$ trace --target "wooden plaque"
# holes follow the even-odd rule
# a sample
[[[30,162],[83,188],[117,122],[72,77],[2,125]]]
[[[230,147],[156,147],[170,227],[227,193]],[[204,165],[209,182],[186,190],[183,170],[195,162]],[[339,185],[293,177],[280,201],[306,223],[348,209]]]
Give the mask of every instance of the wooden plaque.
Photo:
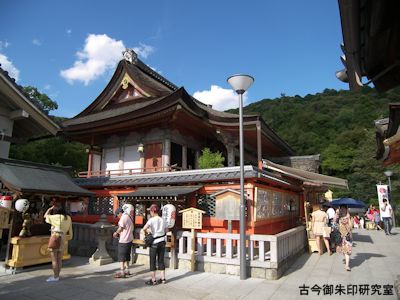
[[[182,227],[188,229],[201,229],[202,227],[202,215],[204,211],[194,208],[189,208],[181,211],[179,212],[183,214],[182,223]]]

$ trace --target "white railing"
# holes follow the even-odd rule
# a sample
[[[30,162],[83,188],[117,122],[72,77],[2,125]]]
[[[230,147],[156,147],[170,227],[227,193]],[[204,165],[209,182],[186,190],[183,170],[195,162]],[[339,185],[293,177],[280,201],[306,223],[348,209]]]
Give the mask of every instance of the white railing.
[[[280,233],[275,235],[250,235],[246,236],[246,255],[249,266],[252,267],[270,269],[277,269],[281,263],[288,259],[292,258],[305,248],[307,243],[304,225]],[[195,242],[195,256],[196,262],[207,263],[211,263],[240,266],[240,234],[218,233],[196,233]],[[174,244],[171,241],[170,232],[168,238],[170,247],[166,249],[165,257],[173,260],[175,266],[175,259],[180,260],[191,260],[191,232],[187,231],[178,231],[176,235],[177,242],[175,245],[176,249],[172,249]],[[97,235],[94,228],[90,225],[86,224],[74,223],[74,234],[72,244],[77,243],[77,246],[97,246]],[[117,240],[111,238],[113,230],[110,227],[110,239],[107,244],[107,248],[114,256],[116,252]],[[144,245],[136,245],[136,254],[149,256],[149,249],[142,246]],[[140,228],[135,228],[135,238],[139,237]]]
[[[295,255],[305,247],[306,243],[304,226],[300,226],[275,235],[252,235],[246,236],[246,256],[251,267],[272,268],[277,268],[279,263]],[[234,265],[240,265],[240,246],[240,234],[216,233],[196,233],[195,253],[196,261]],[[178,259],[191,260],[191,233],[187,231],[182,231],[177,233],[178,245]]]

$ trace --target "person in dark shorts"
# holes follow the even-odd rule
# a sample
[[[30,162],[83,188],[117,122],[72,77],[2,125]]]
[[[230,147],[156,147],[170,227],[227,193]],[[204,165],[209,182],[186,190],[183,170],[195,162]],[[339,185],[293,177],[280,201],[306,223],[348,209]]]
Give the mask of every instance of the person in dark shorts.
[[[164,284],[166,283],[165,272],[165,267],[164,258],[166,242],[166,233],[167,229],[162,218],[159,215],[159,208],[157,204],[152,204],[149,209],[151,217],[144,226],[142,230],[145,232],[149,232],[153,235],[154,239],[149,251],[150,263],[150,271],[151,279],[150,279],[144,283],[148,285]],[[158,269],[161,274],[159,281],[156,280],[156,272],[157,268],[156,265],[158,265]]]
[[[124,278],[130,275],[129,267],[129,263],[131,259],[131,253],[133,237],[134,226],[133,215],[134,210],[133,205],[129,204],[124,204],[122,208],[123,214],[122,214],[118,223],[118,228],[116,232],[114,232],[113,237],[115,238],[119,237],[118,250],[118,260],[120,263],[120,271],[115,274],[113,278]]]

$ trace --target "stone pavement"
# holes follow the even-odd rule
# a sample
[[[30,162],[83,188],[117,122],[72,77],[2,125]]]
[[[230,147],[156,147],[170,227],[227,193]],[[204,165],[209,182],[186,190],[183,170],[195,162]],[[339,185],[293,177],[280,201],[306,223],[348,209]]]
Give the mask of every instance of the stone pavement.
[[[380,231],[354,230],[354,236],[355,244],[351,262],[352,272],[345,271],[341,256],[335,254],[331,256],[304,253],[281,279],[275,281],[252,278],[243,281],[235,276],[179,270],[167,270],[167,285],[147,286],[143,282],[148,279],[148,271],[146,266],[140,265],[134,265],[131,270],[135,274],[129,278],[121,279],[113,279],[112,275],[118,268],[118,262],[99,267],[88,265],[88,258],[74,257],[64,265],[61,281],[54,283],[48,283],[44,280],[51,275],[50,264],[37,267],[26,268],[21,272],[14,275],[0,273],[0,299],[93,299],[97,300],[108,299],[318,299],[399,299],[394,288],[390,288],[400,274],[400,228],[395,228],[393,236],[386,236]],[[353,291],[354,295],[334,294],[342,289],[347,293]],[[325,284],[325,290],[321,290],[318,297],[318,288],[322,288]],[[382,295],[392,291],[393,295]],[[302,293],[308,292],[308,295],[299,295]],[[333,293],[330,296],[330,286]]]

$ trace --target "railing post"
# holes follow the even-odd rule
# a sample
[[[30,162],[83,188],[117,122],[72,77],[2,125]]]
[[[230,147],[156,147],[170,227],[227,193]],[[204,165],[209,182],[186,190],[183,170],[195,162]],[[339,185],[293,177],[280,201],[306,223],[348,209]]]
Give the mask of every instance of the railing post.
[[[270,243],[270,257],[271,267],[273,268],[277,268],[278,266],[278,252],[277,237],[273,237]]]
[[[226,239],[226,258],[231,259],[232,259],[233,255],[231,254],[233,254],[232,249],[232,239]]]
[[[265,261],[265,242],[263,241],[259,241],[258,245],[259,247],[259,260],[261,261]]]

